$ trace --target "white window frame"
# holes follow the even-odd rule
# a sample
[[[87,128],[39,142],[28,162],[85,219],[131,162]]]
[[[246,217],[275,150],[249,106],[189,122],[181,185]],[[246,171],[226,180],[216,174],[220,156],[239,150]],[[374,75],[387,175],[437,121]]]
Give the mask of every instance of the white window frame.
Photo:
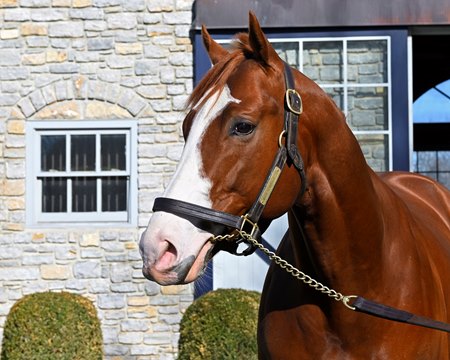
[[[26,135],[26,168],[27,172],[26,181],[26,224],[30,227],[49,227],[84,226],[88,225],[92,226],[129,225],[136,226],[137,222],[137,123],[133,120],[108,121],[104,120],[92,121],[35,121],[31,120],[27,122]],[[48,177],[49,172],[42,172],[40,168],[41,162],[41,135],[70,135],[87,134],[96,136],[96,159],[100,159],[100,135],[109,134],[126,134],[126,170],[102,171],[100,167],[100,162],[96,161],[96,169],[92,171],[64,171],[56,172],[55,177],[68,177],[67,196],[67,212],[61,213],[42,213],[42,177]],[[70,176],[93,177],[97,179],[97,212],[71,212],[71,181]],[[101,177],[119,176],[128,178],[127,191],[127,211],[101,212]],[[70,146],[70,142],[66,141],[66,147]],[[67,158],[70,151],[66,151]]]
[[[293,43],[297,42],[299,46],[298,57],[299,71],[303,72],[303,44],[311,42],[331,42],[341,41],[343,45],[343,82],[338,84],[337,83],[327,84],[318,84],[322,89],[333,88],[340,88],[344,90],[343,106],[342,110],[347,118],[348,112],[348,88],[381,87],[386,88],[388,105],[387,114],[387,130],[352,130],[355,136],[362,135],[383,135],[388,137],[388,165],[386,170],[393,171],[393,145],[392,122],[392,96],[391,63],[391,36],[383,36],[376,35],[372,36],[347,36],[325,37],[288,37],[274,38],[268,37],[269,42],[279,43],[284,42]],[[349,41],[377,41],[380,40],[386,41],[387,82],[381,83],[365,83],[363,84],[348,82],[348,78],[347,45]],[[227,39],[219,39],[217,43],[228,44],[233,40]]]

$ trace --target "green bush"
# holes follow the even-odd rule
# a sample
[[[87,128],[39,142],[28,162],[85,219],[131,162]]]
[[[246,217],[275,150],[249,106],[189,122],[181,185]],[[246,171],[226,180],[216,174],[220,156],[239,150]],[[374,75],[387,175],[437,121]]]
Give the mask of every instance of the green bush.
[[[208,293],[194,301],[188,308],[181,321],[180,325],[179,360],[212,359],[216,360],[223,359],[257,359],[257,344],[256,340],[257,320],[260,297],[258,292],[235,289],[220,289]]]
[[[19,300],[12,308],[7,318],[4,330],[1,358],[3,360],[66,360],[88,360],[102,359],[103,355],[102,344],[102,337],[100,325],[95,308],[89,300],[81,296],[64,292],[59,293],[51,292],[45,292],[28,295]]]

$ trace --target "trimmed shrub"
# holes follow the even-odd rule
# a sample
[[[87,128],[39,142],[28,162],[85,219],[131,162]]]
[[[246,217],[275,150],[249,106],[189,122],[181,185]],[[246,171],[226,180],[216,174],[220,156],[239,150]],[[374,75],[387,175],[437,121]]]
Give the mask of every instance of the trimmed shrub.
[[[258,310],[261,293],[239,289],[219,289],[208,293],[194,301],[187,309],[180,323],[179,360],[212,359],[257,359],[257,345],[256,338]]]
[[[103,356],[102,341],[102,335],[100,325],[95,308],[89,300],[81,296],[64,292],[59,293],[51,292],[43,292],[25,296],[13,306],[7,318],[4,330],[1,358],[3,360],[30,360],[34,359],[38,360],[76,360],[101,360]]]

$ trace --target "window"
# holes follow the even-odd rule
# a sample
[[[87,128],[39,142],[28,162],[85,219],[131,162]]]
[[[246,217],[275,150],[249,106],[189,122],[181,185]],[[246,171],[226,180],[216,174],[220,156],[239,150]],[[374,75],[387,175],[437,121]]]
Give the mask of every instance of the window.
[[[438,181],[450,189],[450,139],[448,135],[450,132],[450,123],[446,122],[438,123],[420,123],[418,122],[414,124],[414,139],[413,166],[413,171],[430,177]]]
[[[413,171],[431,177],[440,182],[450,189],[450,84],[450,80],[446,80],[430,89],[420,96],[413,104],[414,138],[413,151]]]
[[[135,122],[120,122],[116,125],[105,127],[106,122],[39,122],[29,121],[27,134],[29,138],[27,149],[28,174],[27,179],[27,220],[28,224],[94,222],[112,223],[110,222],[134,223],[136,210],[136,129]]]
[[[348,124],[358,140],[368,163],[375,171],[383,171],[392,170],[393,166],[392,155],[391,106],[390,83],[390,36],[368,36],[367,37],[299,38],[268,38],[280,57],[290,65],[298,69],[324,89],[345,114]],[[219,40],[220,43],[227,44],[231,40]]]
[[[392,147],[390,97],[390,79],[389,60],[390,37],[349,37],[286,39],[273,39],[271,42],[282,59],[298,69],[322,87],[333,99],[345,114],[348,124],[357,138],[368,163],[375,171],[384,171],[392,169]]]

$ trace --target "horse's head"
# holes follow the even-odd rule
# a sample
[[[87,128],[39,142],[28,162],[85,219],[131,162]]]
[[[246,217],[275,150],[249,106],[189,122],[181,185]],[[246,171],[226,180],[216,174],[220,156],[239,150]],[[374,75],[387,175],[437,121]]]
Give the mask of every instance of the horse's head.
[[[284,124],[284,103],[285,95],[284,64],[267,40],[261,29],[255,16],[250,13],[249,34],[239,34],[230,51],[225,50],[210,37],[205,28],[202,29],[204,44],[214,65],[194,91],[190,99],[190,110],[183,123],[183,130],[186,143],[179,165],[163,197],[180,200],[236,215],[244,214],[255,201],[268,173],[278,149]],[[163,284],[187,283],[195,280],[202,272],[207,262],[217,250],[217,246],[210,242],[212,234],[199,229],[183,218],[164,212],[157,212],[152,217],[148,227],[142,237],[140,245],[144,263],[144,276]],[[295,202],[299,194],[301,180],[293,166],[285,167],[262,216],[263,223],[268,224],[271,220],[285,213]]]

